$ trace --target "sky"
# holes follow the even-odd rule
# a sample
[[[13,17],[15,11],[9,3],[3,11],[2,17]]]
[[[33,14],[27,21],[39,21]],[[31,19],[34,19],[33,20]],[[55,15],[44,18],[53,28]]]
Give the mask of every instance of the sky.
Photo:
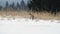
[[[20,4],[21,0],[0,0],[0,5],[5,6],[6,1],[8,1],[9,5],[10,4],[13,2],[16,4],[18,1]],[[24,0],[25,2],[26,4],[28,0]]]

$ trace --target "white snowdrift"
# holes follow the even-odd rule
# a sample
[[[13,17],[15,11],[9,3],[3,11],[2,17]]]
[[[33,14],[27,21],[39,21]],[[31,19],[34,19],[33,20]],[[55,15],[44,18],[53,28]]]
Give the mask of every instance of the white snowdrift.
[[[59,20],[52,20],[54,21],[50,20],[42,20],[34,19],[36,20],[22,18],[14,18],[16,19],[10,18],[4,18],[0,17],[0,34],[60,34],[60,25]]]

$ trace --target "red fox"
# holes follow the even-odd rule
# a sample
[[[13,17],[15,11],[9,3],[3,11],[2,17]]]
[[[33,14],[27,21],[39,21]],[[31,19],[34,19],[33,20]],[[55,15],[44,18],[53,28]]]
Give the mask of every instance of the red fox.
[[[34,17],[34,14],[33,16],[30,12],[29,15],[32,17],[30,17],[33,21]]]

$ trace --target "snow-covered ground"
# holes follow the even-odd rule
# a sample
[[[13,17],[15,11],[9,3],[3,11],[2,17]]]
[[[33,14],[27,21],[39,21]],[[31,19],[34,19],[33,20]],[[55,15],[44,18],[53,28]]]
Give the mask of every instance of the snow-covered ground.
[[[58,20],[41,20],[37,19],[31,20],[33,19],[20,18],[6,18],[0,17],[0,34],[60,34],[60,21]]]

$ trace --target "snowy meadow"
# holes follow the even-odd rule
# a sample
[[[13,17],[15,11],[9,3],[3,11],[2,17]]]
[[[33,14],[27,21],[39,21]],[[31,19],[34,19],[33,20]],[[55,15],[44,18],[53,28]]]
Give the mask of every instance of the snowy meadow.
[[[44,20],[40,19],[42,20],[37,19],[31,20],[33,19],[20,18],[16,18],[16,16],[14,20],[14,17],[10,18],[3,17],[5,18],[1,17],[0,18],[0,34],[60,34],[60,21],[58,20]]]

